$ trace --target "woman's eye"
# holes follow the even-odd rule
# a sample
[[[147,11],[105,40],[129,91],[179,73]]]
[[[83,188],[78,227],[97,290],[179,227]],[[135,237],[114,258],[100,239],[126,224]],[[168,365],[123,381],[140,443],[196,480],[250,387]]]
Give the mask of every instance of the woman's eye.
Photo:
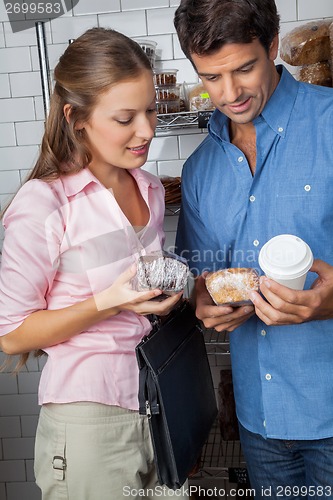
[[[150,114],[156,112],[157,112],[157,108],[155,107],[151,108],[150,108],[146,111]]]
[[[116,120],[119,124],[123,125],[127,125],[127,124],[131,123],[132,119],[131,117],[130,119],[126,120]]]

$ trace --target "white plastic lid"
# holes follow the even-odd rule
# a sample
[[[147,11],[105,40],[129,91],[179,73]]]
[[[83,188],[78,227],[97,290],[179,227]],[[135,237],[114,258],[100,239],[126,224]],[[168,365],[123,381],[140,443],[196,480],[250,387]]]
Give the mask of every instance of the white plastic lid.
[[[313,256],[310,247],[300,238],[296,236],[288,234],[283,234],[272,238],[263,246],[259,254],[259,264],[265,274],[273,278],[282,279],[291,279],[299,277],[308,272],[313,262]]]

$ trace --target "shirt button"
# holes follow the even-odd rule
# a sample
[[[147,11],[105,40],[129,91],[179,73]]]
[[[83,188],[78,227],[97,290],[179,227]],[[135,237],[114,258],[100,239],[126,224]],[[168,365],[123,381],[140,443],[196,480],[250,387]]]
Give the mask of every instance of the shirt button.
[[[256,198],[255,197],[254,195],[251,195],[249,199],[251,201],[249,202],[254,202]]]
[[[261,334],[262,336],[266,336],[266,332],[267,333],[265,330],[261,330]]]
[[[253,243],[253,244],[256,248],[259,244],[259,241],[258,240],[254,240]]]
[[[244,158],[245,157],[241,156],[239,158],[238,156],[238,161],[239,163],[243,162]]]
[[[263,426],[266,427],[266,421],[264,419],[263,424]]]
[[[279,127],[278,130],[278,132],[282,133],[284,129],[282,128],[284,127]]]
[[[265,376],[266,380],[269,381],[270,381],[272,377],[271,374],[267,373]]]
[[[304,188],[305,191],[309,192],[311,190],[311,186],[309,185],[305,185]]]

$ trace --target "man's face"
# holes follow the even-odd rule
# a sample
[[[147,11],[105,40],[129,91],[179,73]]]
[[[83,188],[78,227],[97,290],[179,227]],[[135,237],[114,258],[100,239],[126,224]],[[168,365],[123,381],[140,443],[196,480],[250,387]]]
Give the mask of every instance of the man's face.
[[[268,54],[257,38],[249,44],[227,44],[213,54],[201,56],[194,53],[190,54],[201,79],[215,106],[233,122],[239,124],[251,123],[262,111],[277,85],[279,77],[274,64],[278,49],[278,37],[276,36],[272,43]]]

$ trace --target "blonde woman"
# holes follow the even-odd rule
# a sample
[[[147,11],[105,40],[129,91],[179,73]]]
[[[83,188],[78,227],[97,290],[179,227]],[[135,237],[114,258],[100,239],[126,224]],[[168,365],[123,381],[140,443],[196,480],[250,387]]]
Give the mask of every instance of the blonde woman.
[[[150,64],[140,45],[112,29],[92,28],[68,46],[54,71],[55,85],[39,158],[27,182],[22,186],[4,215],[5,236],[0,279],[0,340],[2,350],[10,355],[22,354],[21,365],[26,360],[29,352],[41,350],[48,355],[40,380],[39,402],[42,406],[36,435],[35,464],[36,481],[42,491],[43,500],[69,499],[74,500],[118,500],[130,494],[131,498],[168,496],[168,491],[157,484],[147,418],[138,414],[138,373],[134,347],[150,329],[147,313],[167,314],[179,300],[181,293],[162,302],[152,301],[162,291],[136,292],[130,283],[135,273],[135,263],[139,256],[163,248],[164,192],[160,180],[140,169],[146,161],[156,125],[155,92]]]

